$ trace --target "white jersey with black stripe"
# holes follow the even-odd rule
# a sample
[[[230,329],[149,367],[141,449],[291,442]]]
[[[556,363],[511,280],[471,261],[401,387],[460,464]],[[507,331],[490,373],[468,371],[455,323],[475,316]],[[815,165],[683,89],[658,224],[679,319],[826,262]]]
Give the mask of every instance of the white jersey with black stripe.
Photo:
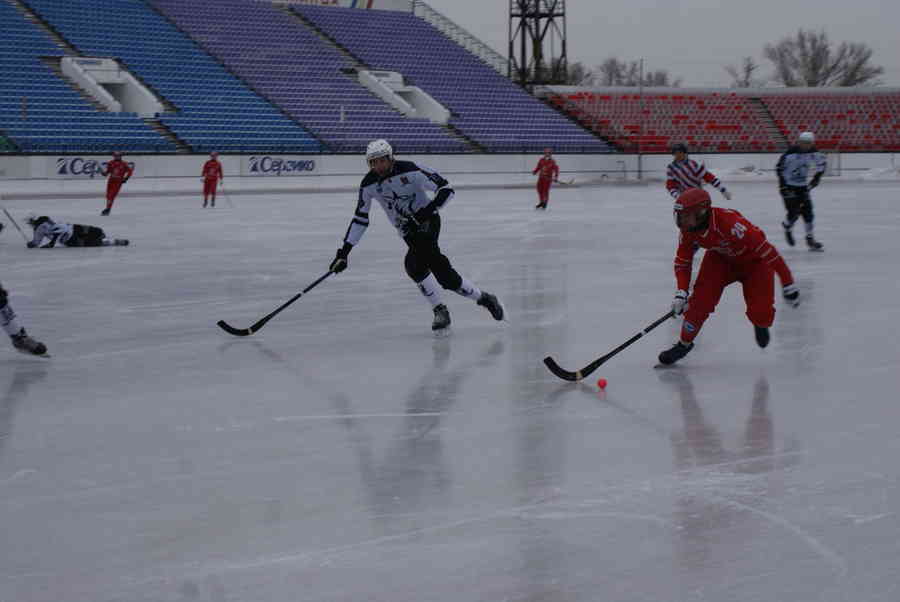
[[[395,161],[391,170],[386,176],[381,177],[371,170],[363,179],[360,186],[356,211],[344,238],[345,243],[356,245],[361,239],[369,224],[369,213],[373,199],[377,201],[382,207],[389,220],[402,236],[404,228],[416,212],[428,208],[436,212],[447,204],[454,194],[449,182],[432,169],[417,165],[410,161]]]

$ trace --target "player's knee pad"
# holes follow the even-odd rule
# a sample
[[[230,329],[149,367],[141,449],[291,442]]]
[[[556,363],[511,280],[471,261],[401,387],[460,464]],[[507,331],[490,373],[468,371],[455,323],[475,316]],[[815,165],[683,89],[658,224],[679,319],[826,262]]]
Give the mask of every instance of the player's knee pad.
[[[417,256],[413,249],[410,249],[405,256],[404,263],[405,270],[408,276],[415,282],[420,282],[428,275],[429,271],[427,262]]]

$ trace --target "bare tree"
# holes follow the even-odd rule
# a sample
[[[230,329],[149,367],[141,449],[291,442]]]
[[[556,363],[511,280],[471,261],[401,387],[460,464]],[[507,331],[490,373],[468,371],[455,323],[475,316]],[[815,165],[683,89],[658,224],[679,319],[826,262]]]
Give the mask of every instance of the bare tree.
[[[575,85],[590,86],[595,84],[595,74],[582,63],[580,62],[569,63],[568,66],[565,84],[570,85]]]
[[[636,87],[642,84],[640,60],[625,61],[615,57],[609,57],[595,69],[596,76],[595,83],[602,86],[625,86]],[[643,85],[647,86],[672,87],[679,87],[682,82],[681,78],[674,79],[667,70],[661,69],[656,71],[644,72],[643,77]]]
[[[761,86],[764,82],[754,79],[753,75],[759,67],[752,57],[746,56],[741,61],[740,66],[730,65],[725,67],[726,72],[732,77],[732,82],[731,87],[736,88],[744,88],[757,87]]]
[[[879,84],[876,78],[884,73],[883,67],[870,64],[873,51],[867,44],[842,42],[839,46],[834,47],[825,32],[799,29],[795,35],[786,37],[773,44],[767,44],[764,48],[764,55],[775,67],[774,79],[787,87],[806,86],[812,87],[823,86],[858,86],[866,83]]]

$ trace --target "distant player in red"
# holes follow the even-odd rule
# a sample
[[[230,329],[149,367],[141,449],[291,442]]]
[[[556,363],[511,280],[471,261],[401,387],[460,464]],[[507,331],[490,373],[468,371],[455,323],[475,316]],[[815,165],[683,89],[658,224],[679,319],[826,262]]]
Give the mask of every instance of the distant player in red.
[[[101,175],[108,177],[106,197],[107,201],[106,207],[100,214],[104,216],[108,216],[115,200],[123,184],[130,178],[133,173],[133,167],[124,161],[120,152],[113,152],[113,160],[108,162],[105,170]]]
[[[211,196],[211,207],[215,208],[216,191],[217,183],[224,178],[221,164],[218,160],[218,152],[212,152],[209,160],[204,163],[202,170],[201,177],[204,183],[203,188],[203,208],[206,208]]]
[[[666,188],[671,196],[677,199],[680,194],[690,188],[703,188],[704,182],[719,190],[726,200],[731,200],[731,195],[718,178],[707,170],[703,164],[689,158],[687,146],[683,143],[677,143],[672,146],[671,150],[675,160],[668,165],[667,170]]]
[[[705,190],[694,188],[683,192],[675,202],[674,213],[676,224],[681,231],[674,267],[678,289],[672,304],[674,315],[684,315],[680,339],[674,346],[660,353],[659,360],[661,364],[671,364],[683,358],[694,347],[693,342],[709,315],[713,312],[720,299],[725,287],[735,282],[741,283],[746,304],[746,315],[754,326],[756,341],[760,347],[766,347],[770,339],[769,328],[774,320],[774,273],[778,274],[783,287],[783,298],[794,307],[799,306],[799,293],[790,270],[777,250],[767,241],[764,233],[735,210],[711,206],[711,198]],[[689,299],[687,293],[691,279],[693,256],[699,248],[707,249],[702,261],[700,271]]]
[[[558,182],[559,171],[559,167],[552,157],[552,150],[548,148],[544,150],[544,155],[539,161],[532,174],[538,174],[537,190],[539,201],[535,208],[540,209],[546,209],[549,198],[549,192],[552,182]]]

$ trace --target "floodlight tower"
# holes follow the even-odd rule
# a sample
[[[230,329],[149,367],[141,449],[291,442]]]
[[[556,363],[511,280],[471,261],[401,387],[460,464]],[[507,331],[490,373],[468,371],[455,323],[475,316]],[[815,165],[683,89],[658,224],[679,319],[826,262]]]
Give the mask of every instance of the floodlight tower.
[[[531,91],[535,85],[560,84],[565,83],[567,68],[566,41],[566,21],[565,0],[510,0],[509,21],[509,65],[508,77]]]

